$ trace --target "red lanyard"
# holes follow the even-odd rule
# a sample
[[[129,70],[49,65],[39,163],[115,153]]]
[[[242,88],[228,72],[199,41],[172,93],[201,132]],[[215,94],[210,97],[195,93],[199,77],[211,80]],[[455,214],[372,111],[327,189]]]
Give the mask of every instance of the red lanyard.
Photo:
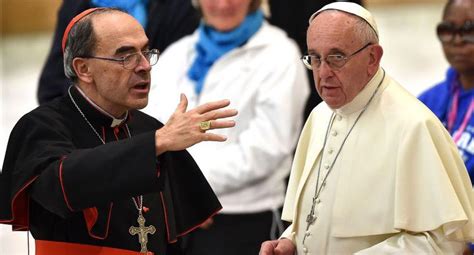
[[[458,111],[458,104],[460,95],[460,87],[459,83],[456,82],[454,91],[453,96],[453,100],[452,102],[450,111],[448,115],[448,130],[451,134],[457,115]],[[466,127],[469,121],[474,110],[474,102],[471,97],[471,101],[468,109],[465,115],[460,127],[453,134],[453,139],[455,143],[457,143]]]

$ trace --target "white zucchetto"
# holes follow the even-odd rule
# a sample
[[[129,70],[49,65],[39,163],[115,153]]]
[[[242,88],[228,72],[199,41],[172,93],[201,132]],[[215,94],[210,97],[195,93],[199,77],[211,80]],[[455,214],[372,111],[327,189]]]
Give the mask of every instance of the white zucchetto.
[[[310,17],[309,21],[310,25],[311,23],[317,15],[326,10],[337,10],[352,14],[361,18],[365,20],[372,28],[375,32],[378,38],[379,35],[377,27],[375,20],[372,15],[368,10],[361,6],[355,3],[349,2],[335,2],[326,5],[317,11]]]

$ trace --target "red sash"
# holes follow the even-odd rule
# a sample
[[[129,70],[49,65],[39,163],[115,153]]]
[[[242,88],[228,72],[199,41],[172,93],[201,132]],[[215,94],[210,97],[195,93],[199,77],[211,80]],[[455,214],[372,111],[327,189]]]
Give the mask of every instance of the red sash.
[[[89,245],[83,244],[60,242],[39,240],[35,240],[36,255],[100,255],[144,255],[144,254],[136,251],[132,251],[115,248],[98,246]],[[154,255],[153,251],[145,254],[147,255]]]

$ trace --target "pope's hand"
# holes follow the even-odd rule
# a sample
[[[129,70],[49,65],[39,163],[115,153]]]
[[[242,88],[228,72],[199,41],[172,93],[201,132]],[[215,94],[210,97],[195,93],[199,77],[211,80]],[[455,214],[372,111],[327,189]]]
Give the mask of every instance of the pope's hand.
[[[168,151],[174,151],[183,150],[197,143],[204,141],[217,141],[221,142],[227,139],[225,136],[214,134],[207,131],[214,129],[229,128],[235,126],[234,120],[222,119],[237,115],[237,110],[233,109],[223,109],[230,104],[230,100],[223,100],[206,103],[186,112],[188,102],[186,96],[181,94],[180,102],[177,108],[166,124],[161,128],[156,131],[155,136],[156,156]],[[210,127],[203,127],[199,124],[210,120]]]
[[[291,255],[295,254],[295,249],[296,251],[295,245],[289,239],[283,238],[281,238],[283,239],[266,241],[262,243],[261,248],[259,255]]]

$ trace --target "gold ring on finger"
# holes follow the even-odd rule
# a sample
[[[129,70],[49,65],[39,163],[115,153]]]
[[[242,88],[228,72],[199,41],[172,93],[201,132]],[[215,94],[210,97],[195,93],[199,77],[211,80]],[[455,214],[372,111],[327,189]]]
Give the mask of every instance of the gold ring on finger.
[[[208,121],[203,121],[199,123],[200,130],[203,131],[209,130],[211,127],[211,122],[210,120]]]

